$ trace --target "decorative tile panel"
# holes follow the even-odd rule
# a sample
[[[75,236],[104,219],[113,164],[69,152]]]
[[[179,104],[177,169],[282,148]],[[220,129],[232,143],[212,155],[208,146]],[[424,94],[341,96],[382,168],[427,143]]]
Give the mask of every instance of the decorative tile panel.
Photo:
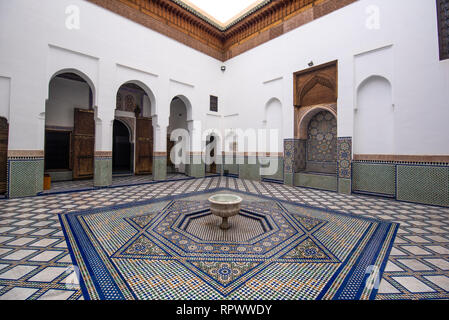
[[[338,167],[338,178],[351,179],[352,172],[351,174],[352,151],[352,137],[343,137],[338,139],[337,148],[337,155],[338,159],[337,163]]]
[[[337,120],[329,111],[322,111],[316,115],[311,119],[308,130],[307,151],[307,161],[318,162],[330,162],[335,163],[337,158],[337,152],[336,148],[337,144]]]
[[[440,167],[404,165],[398,165],[397,172],[397,199],[405,201],[445,206],[449,206],[449,167]]]
[[[112,157],[99,157],[96,152],[94,164],[95,168],[94,175],[94,185],[97,187],[106,187],[112,185]]]
[[[294,169],[294,173],[296,173],[305,170],[306,166],[306,148],[307,142],[308,141],[304,140],[299,139],[301,140],[295,140],[295,150]]]
[[[304,170],[306,166],[306,140],[294,139],[288,139],[284,141],[284,172],[286,173],[293,174]]]
[[[295,143],[296,139],[287,139],[289,140],[284,140],[284,172],[286,173],[290,173],[290,174],[294,173],[295,150]]]
[[[353,167],[353,191],[392,196],[395,196],[395,166],[387,164],[365,163],[354,162],[352,165]]]
[[[9,198],[34,196],[38,193],[43,191],[44,161],[44,159],[41,155],[43,151],[10,151],[8,155],[8,189],[7,193]]]

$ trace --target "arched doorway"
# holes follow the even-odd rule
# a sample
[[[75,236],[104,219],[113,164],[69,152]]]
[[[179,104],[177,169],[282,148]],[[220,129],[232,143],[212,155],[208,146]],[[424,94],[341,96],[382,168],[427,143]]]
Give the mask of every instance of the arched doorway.
[[[93,89],[88,78],[80,72],[74,70],[56,74],[49,82],[49,95],[46,103],[45,122],[45,173],[50,175],[53,182],[86,179],[92,179],[94,174],[95,121],[93,106]]]
[[[220,154],[219,150],[218,150],[220,142],[220,138],[216,135],[215,134],[211,134],[207,137],[206,142],[206,174],[219,174],[217,166],[217,161],[216,157]]]
[[[2,195],[6,193],[7,189],[7,161],[8,145],[9,129],[9,125],[7,119],[3,117],[0,117],[0,194]]]
[[[121,134],[125,134],[125,127],[128,134],[128,141],[126,145],[124,141],[124,135],[116,136],[114,132],[114,144],[117,151],[113,153],[113,157],[117,162],[117,166],[113,166],[113,173],[129,175],[133,174],[140,175],[148,175],[152,174],[153,162],[153,135],[152,112],[152,105],[154,97],[149,89],[142,83],[138,81],[131,81],[122,85],[118,90],[116,98],[116,105],[114,127],[114,131]],[[116,146],[116,138],[123,141]]]
[[[239,177],[239,166],[237,163],[238,139],[236,132],[234,130],[230,130],[225,137],[224,148],[225,153],[224,154],[223,175],[228,176]]]
[[[171,141],[171,135],[174,130],[181,129],[188,130],[187,120],[188,116],[188,111],[186,103],[181,97],[175,97],[171,102],[170,107],[170,111],[169,126],[167,132],[167,174],[180,173],[186,174],[186,165],[182,163],[175,165],[177,159],[171,159],[171,152],[177,141]],[[180,157],[180,154],[176,154],[175,157]]]
[[[132,151],[132,146],[130,140],[131,136],[129,130],[126,125],[122,122],[118,120],[114,120],[113,129],[113,174],[124,174],[132,172],[132,161],[131,157]]]

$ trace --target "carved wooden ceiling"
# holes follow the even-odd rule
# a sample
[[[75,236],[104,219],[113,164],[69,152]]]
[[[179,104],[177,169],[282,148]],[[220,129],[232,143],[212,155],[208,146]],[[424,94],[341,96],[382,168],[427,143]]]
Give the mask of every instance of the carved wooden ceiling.
[[[339,9],[358,0],[267,0],[261,1],[248,11],[225,26],[217,23],[199,10],[191,7],[181,0],[87,0],[185,44],[206,54],[222,61],[227,60],[279,36],[298,27]]]

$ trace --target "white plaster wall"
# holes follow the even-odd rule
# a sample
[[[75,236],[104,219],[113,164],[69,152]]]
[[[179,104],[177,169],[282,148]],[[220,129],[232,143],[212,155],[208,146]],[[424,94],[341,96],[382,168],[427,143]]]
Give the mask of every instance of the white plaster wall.
[[[168,133],[171,133],[173,130],[178,129],[183,129],[188,130],[187,121],[187,110],[185,104],[179,99],[177,99],[172,101],[171,106],[171,110],[168,129]]]
[[[9,120],[10,108],[10,78],[0,76],[0,117],[3,117]]]
[[[43,150],[45,100],[48,99],[49,81],[54,75],[62,70],[69,71],[77,70],[94,88],[94,102],[97,118],[96,149],[100,151],[109,151],[112,147],[112,128],[117,90],[123,84],[130,81],[144,84],[152,97],[152,112],[155,117],[156,135],[163,137],[156,142],[156,151],[165,151],[165,129],[168,125],[170,103],[174,96],[184,94],[192,104],[192,115],[196,120],[204,122],[209,106],[209,94],[221,96],[220,88],[222,79],[221,62],[183,45],[158,33],[83,0],[42,0],[38,1],[20,0],[0,0],[0,77],[11,77],[10,147],[11,150]],[[80,8],[80,30],[70,30],[66,28],[66,9],[70,4]]]
[[[74,108],[85,109],[89,109],[89,88],[86,83],[60,78],[54,78],[50,83],[50,93],[46,105],[46,126],[52,126],[73,128],[74,124]]]
[[[394,153],[410,155],[420,154],[449,155],[449,127],[446,122],[449,117],[449,61],[439,61],[436,1],[410,0],[361,0],[331,14],[305,25],[226,62],[227,67],[224,91],[227,114],[240,114],[232,119],[232,126],[261,128],[267,96],[276,97],[281,101],[283,108],[283,138],[293,138],[294,125],[293,120],[293,73],[297,71],[307,69],[310,61],[318,65],[338,59],[338,137],[354,137],[354,110],[356,106],[356,93],[358,84],[371,75],[385,75],[392,84],[393,88],[394,118]],[[373,6],[379,9],[380,29],[368,29],[365,22],[372,16],[366,12]],[[379,141],[373,148],[377,153],[387,153],[390,147]],[[356,61],[366,53],[368,57],[361,64]],[[384,128],[381,122],[374,130],[382,132]],[[268,84],[277,82],[282,84],[279,89]]]
[[[395,154],[395,135],[394,124],[395,120],[394,109],[392,102],[392,90],[390,82],[385,78],[378,76],[372,76],[364,81],[357,90],[357,107],[354,122],[354,138],[353,142],[355,154],[385,154],[390,155]]]
[[[282,104],[277,98],[273,98],[267,102],[265,110],[265,121],[267,133],[267,142],[268,144],[265,150],[260,151],[277,152],[283,152],[283,140],[282,131],[283,127],[282,110]],[[270,136],[274,133],[273,137]],[[275,138],[277,134],[277,139]]]
[[[394,148],[396,154],[449,154],[449,127],[446,122],[449,117],[449,61],[439,61],[435,1],[413,0],[362,0],[299,28],[223,63],[115,14],[82,0],[0,0],[0,79],[11,79],[0,83],[0,97],[6,96],[9,89],[10,150],[43,150],[45,101],[48,97],[49,81],[59,71],[75,71],[93,86],[97,120],[96,149],[109,152],[112,148],[112,124],[117,90],[125,82],[140,84],[149,96],[155,131],[155,151],[166,151],[166,129],[169,123],[170,103],[175,96],[181,96],[188,103],[187,118],[190,129],[218,127],[223,130],[227,128],[264,128],[266,102],[274,97],[282,104],[282,138],[293,138],[293,72],[308,68],[307,64],[312,60],[315,65],[338,60],[338,136],[343,137],[354,136],[354,110],[357,106],[356,95],[358,84],[371,75],[384,74],[392,84],[394,109]],[[80,7],[80,30],[68,30],[65,25],[66,16],[65,11],[70,4]],[[365,22],[370,16],[366,11],[371,5],[379,9],[380,29],[368,29]],[[209,116],[209,95],[219,96],[219,117]],[[227,66],[226,73],[219,70],[222,64]],[[376,150],[383,151],[383,146],[378,145]],[[198,151],[199,145],[193,145],[194,151]]]

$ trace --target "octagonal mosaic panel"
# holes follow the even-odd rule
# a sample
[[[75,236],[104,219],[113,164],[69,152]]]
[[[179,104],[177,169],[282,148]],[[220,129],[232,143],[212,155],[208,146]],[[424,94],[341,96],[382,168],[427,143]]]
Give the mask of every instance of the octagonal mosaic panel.
[[[376,291],[369,283],[367,270],[378,270],[379,276],[383,269],[394,239],[397,225],[336,212],[304,207],[259,196],[242,193],[244,200],[240,214],[230,219],[231,229],[225,232],[219,228],[220,219],[211,214],[207,199],[211,194],[200,194],[158,202],[150,202],[91,211],[65,214],[60,216],[70,247],[72,257],[81,271],[83,295],[91,299],[365,299],[374,298]]]

